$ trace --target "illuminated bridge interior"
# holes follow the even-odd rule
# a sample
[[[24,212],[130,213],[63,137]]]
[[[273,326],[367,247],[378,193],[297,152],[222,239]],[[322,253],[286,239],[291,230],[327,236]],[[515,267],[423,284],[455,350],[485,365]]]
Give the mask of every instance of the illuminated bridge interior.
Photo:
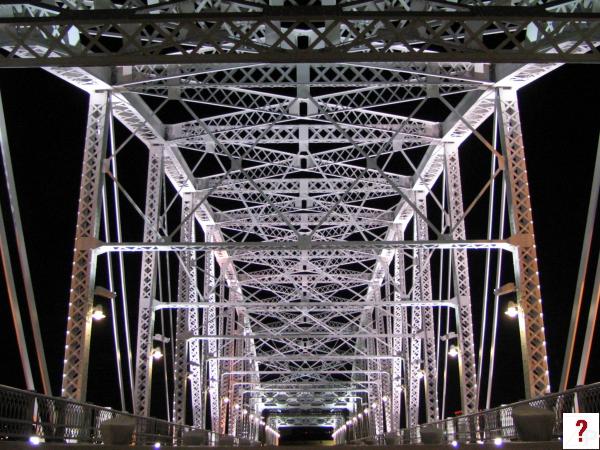
[[[118,409],[254,441],[332,439],[341,442],[388,433],[443,419],[458,410],[464,415],[492,407],[495,378],[510,375],[518,399],[542,396],[560,388],[550,383],[536,244],[518,91],[569,62],[599,62],[598,1],[534,2],[382,0],[364,1],[223,0],[147,1],[43,0],[35,3],[3,2],[0,8],[0,68],[37,67],[81,90],[89,104],[77,161],[83,154],[61,389],[53,394],[80,402],[98,395],[90,369],[103,370],[96,352],[116,353],[117,378],[100,384],[119,395]],[[521,333],[510,345],[520,365],[508,368],[496,356],[498,322],[513,318]],[[45,366],[37,319],[25,327],[36,368]],[[25,283],[22,302],[34,300],[28,267],[12,262]],[[24,381],[44,387],[50,394],[48,372],[34,370]],[[104,318],[108,333],[101,349],[92,331]],[[15,241],[13,256],[22,253],[20,224],[11,222]],[[8,140],[2,140],[4,166],[9,168]],[[7,192],[11,193],[15,182],[6,174]],[[3,112],[9,120],[13,109],[6,104]],[[12,133],[2,120],[3,138]],[[58,204],[57,212],[76,215]],[[43,101],[43,92],[28,99]],[[559,387],[567,388],[569,373]]]

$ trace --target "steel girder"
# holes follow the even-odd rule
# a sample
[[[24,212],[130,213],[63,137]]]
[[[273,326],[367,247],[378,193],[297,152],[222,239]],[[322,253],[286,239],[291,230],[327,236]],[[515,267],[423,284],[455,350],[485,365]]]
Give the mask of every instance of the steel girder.
[[[472,319],[470,285],[467,252],[462,250],[455,250],[452,254],[452,274],[455,294],[458,302],[457,323],[459,346],[459,364],[461,399],[462,408],[465,414],[478,412],[478,407],[474,336]],[[464,212],[458,147],[449,144],[446,151],[445,160],[446,165],[445,169],[450,210],[450,225],[453,231],[452,236],[458,239],[463,238],[466,234],[464,222]]]
[[[184,424],[186,419],[188,378],[191,383],[192,401],[192,409],[194,424],[199,424],[204,413],[202,399],[197,392],[201,392],[204,381],[203,376],[203,368],[200,364],[200,350],[198,342],[188,342],[186,335],[192,330],[198,329],[198,309],[177,310],[175,334],[175,349],[173,373],[174,382],[173,395],[173,410],[172,417],[174,422]],[[195,272],[193,268],[193,253],[185,252],[179,257],[181,258],[178,275],[178,300],[192,304],[197,301],[196,289],[197,289]],[[185,222],[181,228],[181,240],[194,240],[193,222],[189,216],[191,208],[190,194],[183,201],[182,218]],[[191,363],[188,375],[188,358]]]
[[[497,100],[501,113],[501,125],[502,148],[506,161],[505,175],[509,189],[510,206],[509,213],[511,231],[523,237],[523,243],[514,255],[519,312],[522,352],[522,358],[529,362],[524,366],[525,390],[527,397],[540,396],[550,392],[550,385],[546,349],[546,345],[536,248],[535,244],[532,213],[527,176],[526,164],[517,97],[515,89],[500,90]]]
[[[273,63],[395,61],[400,57],[407,61],[538,62],[590,62],[598,59],[597,43],[600,35],[600,18],[592,10],[593,2],[578,1],[552,7],[520,5],[509,8],[499,8],[492,5],[429,6],[427,11],[389,9],[377,11],[341,5],[315,7],[275,6],[260,4],[254,9],[228,12],[184,11],[185,7],[141,4],[136,8],[115,8],[108,10],[81,10],[70,5],[63,9],[50,4],[6,6],[2,9],[0,41],[10,51],[2,56],[2,65],[16,67],[62,66],[205,63]],[[583,54],[577,50],[581,42],[592,55]],[[499,35],[500,39],[487,39],[491,35]],[[118,38],[121,45],[109,45]],[[45,44],[50,51],[37,47]]]
[[[152,357],[154,321],[154,312],[152,306],[156,291],[156,274],[157,268],[156,263],[157,255],[153,252],[143,252],[142,257],[142,263],[140,279],[140,290],[138,308],[138,327],[136,351],[136,367],[134,389],[134,413],[141,415],[148,415],[150,406],[150,392],[152,372]],[[161,194],[163,161],[162,148],[151,149],[146,187],[145,212],[146,221],[144,227],[144,240],[149,242],[158,238],[158,225]]]
[[[85,398],[87,387],[87,376],[89,357],[89,349],[95,281],[96,255],[90,250],[78,249],[76,244],[74,253],[69,302],[69,306],[63,375],[61,395],[70,398]],[[107,140],[107,113],[108,97],[106,93],[97,93],[90,96],[79,199],[78,216],[75,239],[76,243],[86,238],[97,238],[100,226],[99,219],[100,203],[103,181],[101,166],[105,156]]]

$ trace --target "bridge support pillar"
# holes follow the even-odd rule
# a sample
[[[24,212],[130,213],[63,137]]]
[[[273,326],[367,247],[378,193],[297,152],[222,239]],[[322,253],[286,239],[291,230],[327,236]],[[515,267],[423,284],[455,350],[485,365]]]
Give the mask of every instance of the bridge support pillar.
[[[93,249],[87,247],[84,241],[97,239],[100,225],[99,215],[100,207],[100,199],[103,183],[102,163],[105,157],[107,140],[108,96],[106,92],[95,92],[90,95],[79,200],[68,313],[67,331],[61,395],[74,400],[85,401],[86,397],[93,305],[93,296],[96,272],[96,255]]]
[[[454,292],[458,303],[456,321],[459,349],[459,369],[462,414],[470,414],[478,411],[477,388],[477,380],[471,302],[467,250],[452,250],[452,275]],[[450,222],[452,233],[452,238],[458,240],[466,238],[464,219],[464,212],[458,150],[456,145],[448,145],[445,150],[445,166],[450,215]]]
[[[519,319],[525,387],[525,394],[528,399],[548,393],[550,389],[540,286],[531,206],[517,94],[516,89],[499,89],[497,97],[497,111],[500,115],[500,132],[504,162],[504,174],[508,184],[509,217],[511,233],[518,241],[518,248],[513,254],[519,311]]]
[[[152,358],[154,319],[153,301],[155,297],[156,287],[157,252],[143,252],[140,285],[136,354],[136,367],[134,389],[134,413],[138,415],[149,415],[150,407],[152,370]],[[150,152],[149,158],[145,205],[144,242],[156,242],[158,238],[159,216],[162,189],[163,167],[162,147],[149,148]]]

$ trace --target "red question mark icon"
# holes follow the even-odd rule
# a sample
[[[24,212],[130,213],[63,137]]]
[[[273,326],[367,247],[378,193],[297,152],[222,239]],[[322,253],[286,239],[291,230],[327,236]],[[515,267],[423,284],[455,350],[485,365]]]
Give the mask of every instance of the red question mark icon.
[[[578,419],[576,423],[576,427],[580,427],[581,425],[581,428],[579,432],[579,442],[582,442],[583,438],[582,437],[583,434],[587,428],[587,421],[582,419]]]

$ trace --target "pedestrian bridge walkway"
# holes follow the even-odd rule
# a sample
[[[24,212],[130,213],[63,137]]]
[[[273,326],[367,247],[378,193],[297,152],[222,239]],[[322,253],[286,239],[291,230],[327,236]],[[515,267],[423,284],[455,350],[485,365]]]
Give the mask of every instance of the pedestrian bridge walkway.
[[[451,444],[433,445],[417,444],[397,445],[374,445],[368,446],[369,450],[389,450],[397,448],[404,450],[453,450],[457,448],[465,450],[496,450],[500,448],[508,450],[557,450],[562,449],[562,444],[559,440],[549,442],[505,442],[500,446],[491,443],[481,444],[457,444],[455,447]],[[158,447],[151,445],[128,446],[123,445],[66,444],[46,443],[41,443],[38,447],[47,450],[97,450],[101,449],[112,450],[131,450],[135,449],[144,450],[153,450]],[[20,450],[36,448],[27,442],[0,442],[0,450]],[[184,446],[172,447],[162,446],[158,448],[175,448],[178,450],[214,450],[236,448],[235,446]],[[294,445],[295,446],[263,446],[260,448],[273,450],[283,448],[303,450],[319,450],[327,446],[316,446],[312,447]],[[335,448],[341,450],[350,450],[362,447],[355,445],[336,445]]]
[[[100,448],[120,450],[168,448],[181,450],[222,449],[236,447],[274,447],[279,441],[270,441],[264,431],[253,437],[244,435],[238,436],[222,435],[188,425],[177,424],[153,418],[138,416],[94,405],[75,402],[62,398],[50,397],[0,385],[0,450],[16,450],[36,448],[55,450],[96,450]],[[547,450],[562,449],[562,414],[573,412],[598,412],[600,402],[600,382],[570,390],[463,416],[455,417],[432,423],[375,436],[365,436],[351,425],[332,435],[337,449],[350,449],[358,447],[386,450],[397,448],[421,450],[484,449]],[[287,446],[283,440],[281,447],[308,449],[326,447],[309,444]],[[421,442],[443,442],[434,445]],[[115,445],[118,441],[129,445]],[[187,445],[192,443],[209,445]]]

